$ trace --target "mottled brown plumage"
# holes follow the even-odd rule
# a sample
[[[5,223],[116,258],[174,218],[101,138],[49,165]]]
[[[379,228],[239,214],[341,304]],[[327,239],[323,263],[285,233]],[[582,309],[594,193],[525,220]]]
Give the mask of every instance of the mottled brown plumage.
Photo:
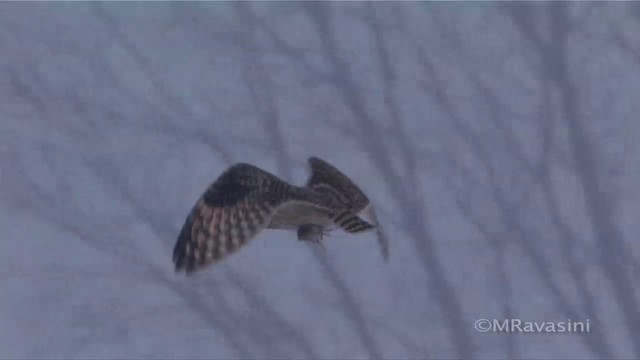
[[[232,166],[210,185],[192,209],[183,226],[176,243],[173,254],[173,261],[177,271],[193,272],[201,269],[236,251],[265,228],[297,230],[299,240],[315,242],[319,242],[326,231],[338,226],[349,233],[358,233],[370,230],[375,227],[359,217],[358,213],[371,207],[368,198],[348,177],[323,160],[313,157],[309,161],[311,168],[311,177],[304,187],[289,184],[272,174],[249,164],[237,164]]]

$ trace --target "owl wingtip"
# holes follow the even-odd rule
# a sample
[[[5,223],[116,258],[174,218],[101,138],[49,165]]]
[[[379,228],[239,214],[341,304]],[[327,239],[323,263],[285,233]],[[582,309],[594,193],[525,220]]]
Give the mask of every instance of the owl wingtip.
[[[174,267],[174,273],[187,276],[191,276],[197,269],[193,267],[189,267],[184,265],[185,264],[177,263]]]
[[[389,262],[389,252],[384,250],[383,249],[381,256],[382,254],[383,262],[386,264],[390,263]]]

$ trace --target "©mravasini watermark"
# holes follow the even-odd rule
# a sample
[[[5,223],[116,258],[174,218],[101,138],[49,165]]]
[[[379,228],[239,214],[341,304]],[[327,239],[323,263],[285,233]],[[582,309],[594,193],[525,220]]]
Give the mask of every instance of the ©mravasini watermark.
[[[478,319],[474,325],[476,331],[484,333],[570,333],[588,333],[592,330],[589,318],[583,321],[574,321],[569,319],[565,321],[527,321],[519,319]]]

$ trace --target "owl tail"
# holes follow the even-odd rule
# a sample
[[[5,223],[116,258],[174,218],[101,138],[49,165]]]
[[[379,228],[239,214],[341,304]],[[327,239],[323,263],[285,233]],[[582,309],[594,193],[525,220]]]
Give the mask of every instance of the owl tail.
[[[355,214],[348,210],[339,213],[333,218],[333,222],[345,231],[349,233],[361,233],[375,228],[375,226],[367,222],[359,217]]]

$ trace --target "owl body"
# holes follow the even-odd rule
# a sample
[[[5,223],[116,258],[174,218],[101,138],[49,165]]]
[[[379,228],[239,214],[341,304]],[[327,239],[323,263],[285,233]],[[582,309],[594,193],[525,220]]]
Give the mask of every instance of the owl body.
[[[271,221],[267,228],[274,229],[296,229],[301,226],[307,224],[313,224],[325,227],[330,227],[333,223],[330,217],[331,217],[332,211],[328,208],[323,208],[314,206],[310,206],[305,202],[292,201],[280,207]]]
[[[357,215],[370,207],[369,200],[359,188],[344,174],[323,160],[313,157],[309,161],[311,168],[311,177],[305,186],[296,186],[288,183],[274,175],[250,164],[241,163],[232,166],[224,172],[210,185],[191,210],[181,230],[174,248],[173,259],[177,271],[193,272],[202,269],[236,251],[264,229],[297,230],[298,240],[319,242],[325,232],[335,228],[341,228],[349,233],[361,233],[375,228]]]

